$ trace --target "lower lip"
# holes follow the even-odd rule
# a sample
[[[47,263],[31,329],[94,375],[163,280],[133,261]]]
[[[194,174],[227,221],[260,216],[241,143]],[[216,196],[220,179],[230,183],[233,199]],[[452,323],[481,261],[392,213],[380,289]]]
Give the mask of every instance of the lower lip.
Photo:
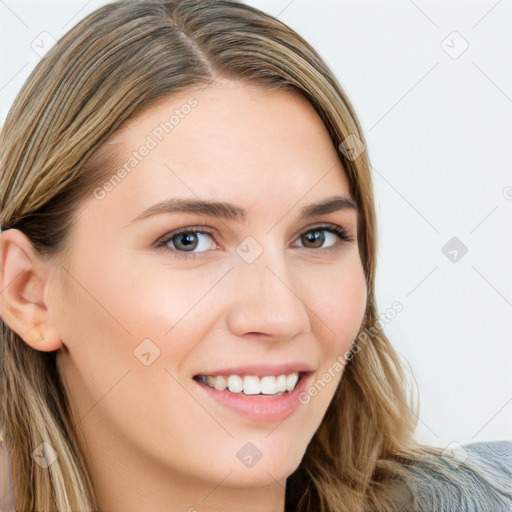
[[[216,401],[222,405],[236,412],[243,417],[253,422],[269,423],[281,421],[285,419],[289,416],[302,404],[299,400],[299,396],[307,387],[312,373],[303,376],[298,383],[292,392],[288,392],[278,397],[274,397],[261,395],[247,395],[218,390],[194,379],[195,382],[206,396]]]

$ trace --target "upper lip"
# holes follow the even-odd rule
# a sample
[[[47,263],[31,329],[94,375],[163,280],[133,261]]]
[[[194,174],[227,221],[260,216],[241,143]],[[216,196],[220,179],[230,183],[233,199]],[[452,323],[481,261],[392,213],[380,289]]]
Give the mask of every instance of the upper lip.
[[[227,376],[231,375],[250,376],[248,375],[261,377],[266,376],[276,376],[284,374],[288,374],[293,372],[306,373],[313,372],[314,368],[309,363],[301,362],[289,362],[275,365],[263,364],[255,364],[234,366],[211,370],[206,370],[203,372],[197,373],[195,376],[203,375],[208,376]]]

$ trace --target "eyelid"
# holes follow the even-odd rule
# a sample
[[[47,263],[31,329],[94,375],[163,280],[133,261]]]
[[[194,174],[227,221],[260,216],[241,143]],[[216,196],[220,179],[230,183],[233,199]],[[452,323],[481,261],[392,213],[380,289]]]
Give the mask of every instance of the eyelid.
[[[351,230],[346,223],[342,224],[326,221],[321,222],[317,222],[310,226],[305,227],[298,231],[294,238],[295,239],[308,232],[316,229],[320,230],[324,229],[328,230],[329,228],[334,230],[338,229],[344,232],[345,235],[349,240],[346,241],[353,241],[353,238],[351,234]]]

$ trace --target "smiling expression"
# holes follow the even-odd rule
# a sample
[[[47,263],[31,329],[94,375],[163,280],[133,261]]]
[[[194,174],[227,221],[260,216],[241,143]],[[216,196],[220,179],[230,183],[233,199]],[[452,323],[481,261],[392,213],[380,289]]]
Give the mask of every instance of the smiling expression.
[[[194,479],[238,486],[268,484],[285,479],[299,464],[332,399],[341,377],[341,371],[306,405],[300,404],[274,417],[270,401],[282,398],[238,397],[253,411],[246,415],[223,400],[232,391],[219,391],[198,382],[198,375],[277,376],[299,370],[309,385],[321,377],[350,346],[360,327],[366,306],[366,284],[357,242],[357,211],[341,161],[324,125],[312,106],[298,93],[266,89],[227,80],[217,82],[203,90],[191,89],[160,101],[131,121],[108,143],[120,156],[119,169],[137,152],[137,162],[112,185],[91,196],[81,205],[70,241],[72,256],[66,274],[70,287],[54,286],[52,317],[66,347],[58,356],[58,370],[76,405],[90,453],[91,472],[100,492],[106,492],[109,476],[139,467],[152,474],[152,484],[172,473],[177,481]],[[161,126],[192,97],[198,102],[167,133]],[[249,469],[239,454],[244,449],[257,449],[262,457]],[[250,404],[258,400],[269,403],[270,416],[259,415]]]

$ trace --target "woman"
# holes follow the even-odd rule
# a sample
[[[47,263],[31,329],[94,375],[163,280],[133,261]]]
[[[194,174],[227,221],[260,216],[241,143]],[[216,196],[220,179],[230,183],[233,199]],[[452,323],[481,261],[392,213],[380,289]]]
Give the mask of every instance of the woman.
[[[414,441],[416,417],[399,359],[381,329],[375,300],[376,224],[370,165],[361,129],[352,105],[321,58],[299,35],[273,17],[235,1],[118,1],[96,11],[65,35],[37,66],[14,103],[1,134],[2,404],[0,432],[12,455],[15,502],[17,511],[167,511],[182,510],[293,511],[509,510],[512,494],[499,449],[511,449],[508,442],[468,446],[463,459]]]

